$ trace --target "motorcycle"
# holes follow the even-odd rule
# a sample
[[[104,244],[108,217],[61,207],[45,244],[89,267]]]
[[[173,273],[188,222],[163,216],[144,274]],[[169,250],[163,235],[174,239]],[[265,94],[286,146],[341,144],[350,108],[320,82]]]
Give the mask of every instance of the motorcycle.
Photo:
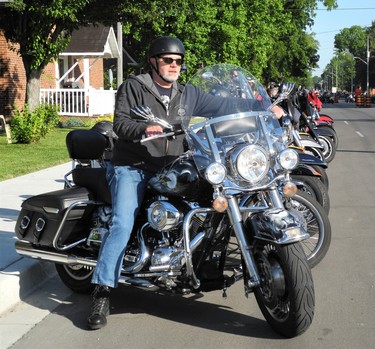
[[[146,138],[139,142],[144,142],[163,137],[173,137],[184,133],[186,150],[180,157],[165,167],[152,178],[124,256],[120,283],[140,287],[159,287],[172,292],[184,294],[222,290],[224,295],[231,285],[242,279],[246,296],[253,292],[263,315],[273,330],[285,337],[294,337],[306,331],[313,321],[315,302],[313,278],[302,245],[303,240],[310,238],[301,215],[285,209],[283,199],[296,194],[296,186],[290,181],[290,173],[298,164],[298,154],[287,146],[283,130],[273,114],[269,110],[272,106],[263,87],[254,76],[240,67],[229,65],[217,65],[199,70],[185,86],[181,99],[177,125],[166,125],[164,134]],[[84,162],[71,171],[72,181],[67,181],[67,188],[29,198],[24,201],[16,226],[18,240],[15,244],[17,252],[21,255],[53,262],[62,281],[73,291],[84,293],[92,291],[91,276],[96,264],[101,243],[108,230],[111,213],[111,200],[103,167],[84,166]],[[191,91],[198,89],[210,94],[216,78],[228,83],[234,67],[244,79],[239,97],[228,96],[225,114],[210,117],[190,114]],[[104,135],[93,130],[73,130],[74,134],[67,138],[71,156],[77,159],[98,160],[108,146],[108,141]],[[259,193],[263,194],[273,206],[240,205],[244,197]],[[159,123],[159,119],[144,105],[135,111],[141,118]],[[255,107],[251,110],[239,110],[237,106],[242,105],[244,100]],[[221,105],[224,98],[210,95]]]

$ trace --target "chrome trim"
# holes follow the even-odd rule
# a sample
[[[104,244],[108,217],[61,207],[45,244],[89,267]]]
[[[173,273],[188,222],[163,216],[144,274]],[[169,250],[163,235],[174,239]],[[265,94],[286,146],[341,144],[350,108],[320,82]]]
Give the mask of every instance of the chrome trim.
[[[57,214],[59,213],[59,209],[58,208],[50,207],[42,207],[43,209],[46,213]]]
[[[72,210],[78,206],[97,205],[102,205],[105,203],[92,200],[80,200],[82,201],[77,201],[72,204],[67,208],[65,213],[61,221],[54,238],[52,242],[53,247],[57,250],[60,251],[64,251],[72,248],[78,245],[87,240],[87,238],[82,239],[78,241],[72,243],[68,245],[64,245],[60,246],[58,243],[58,239],[59,239],[63,229],[65,223],[68,219],[69,214]]]
[[[21,229],[26,230],[29,225],[31,220],[30,219],[26,214],[22,219],[20,225]],[[25,219],[25,223],[24,221]]]
[[[192,250],[190,240],[189,227],[191,223],[191,220],[195,214],[200,213],[207,213],[216,211],[212,208],[197,208],[192,210],[187,213],[184,219],[183,225],[184,247],[184,254],[186,266],[186,270],[187,274],[191,279],[193,288],[197,289],[200,285],[200,280],[196,276],[194,270],[194,266],[192,260]]]

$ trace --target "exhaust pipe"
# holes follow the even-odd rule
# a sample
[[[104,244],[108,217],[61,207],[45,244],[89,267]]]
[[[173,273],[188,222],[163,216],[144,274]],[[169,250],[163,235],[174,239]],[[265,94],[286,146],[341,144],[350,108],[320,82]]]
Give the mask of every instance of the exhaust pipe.
[[[21,240],[15,241],[15,248],[17,253],[23,256],[29,257],[35,259],[68,265],[77,265],[77,264],[91,267],[95,267],[97,263],[97,260],[78,256],[71,254],[66,254],[63,252],[59,252],[55,250],[48,250],[41,248],[40,249],[36,248],[29,242]],[[191,253],[195,250],[203,240],[204,234],[200,233],[191,241],[190,245]],[[137,272],[139,268],[135,268],[140,263],[135,263],[134,265],[126,270],[126,272],[131,273]],[[183,258],[183,253],[178,257]],[[169,270],[169,264],[163,267],[167,267]]]
[[[24,241],[16,241],[15,246],[16,252],[21,255],[29,257],[35,259],[39,259],[44,261],[48,261],[57,263],[70,265],[79,264],[92,267],[96,266],[97,261],[93,259],[81,257],[74,255],[69,255],[59,252],[41,249],[36,249],[31,243]]]

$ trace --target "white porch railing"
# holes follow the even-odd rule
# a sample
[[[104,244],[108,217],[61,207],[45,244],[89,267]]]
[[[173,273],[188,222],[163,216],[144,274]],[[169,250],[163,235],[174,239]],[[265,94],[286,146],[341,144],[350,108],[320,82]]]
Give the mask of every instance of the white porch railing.
[[[82,89],[68,88],[70,89],[40,89],[40,103],[46,103],[58,106],[58,111],[59,115],[70,116],[91,116],[113,114],[114,110],[116,90],[112,90]]]

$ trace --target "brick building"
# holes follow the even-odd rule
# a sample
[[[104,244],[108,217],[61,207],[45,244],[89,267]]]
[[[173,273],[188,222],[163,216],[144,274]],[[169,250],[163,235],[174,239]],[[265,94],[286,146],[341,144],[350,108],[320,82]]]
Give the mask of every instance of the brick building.
[[[84,27],[77,31],[73,32],[72,39],[66,50],[60,54],[59,58],[50,62],[44,70],[41,77],[41,89],[55,89],[54,95],[57,95],[57,91],[65,87],[71,87],[73,82],[77,86],[85,90],[85,99],[88,100],[88,91],[103,90],[104,86],[104,75],[103,60],[109,58],[118,58],[120,53],[117,44],[113,28],[101,26]],[[26,81],[25,73],[21,57],[15,52],[11,50],[2,33],[0,33],[0,113],[9,119],[14,107],[21,109],[25,101]],[[88,114],[88,109],[85,109],[83,114]],[[91,114],[96,112],[91,111]]]
[[[0,32],[0,114],[9,117],[14,106],[21,108],[25,99],[25,94],[26,78],[21,57],[15,52],[10,50],[4,36]]]

